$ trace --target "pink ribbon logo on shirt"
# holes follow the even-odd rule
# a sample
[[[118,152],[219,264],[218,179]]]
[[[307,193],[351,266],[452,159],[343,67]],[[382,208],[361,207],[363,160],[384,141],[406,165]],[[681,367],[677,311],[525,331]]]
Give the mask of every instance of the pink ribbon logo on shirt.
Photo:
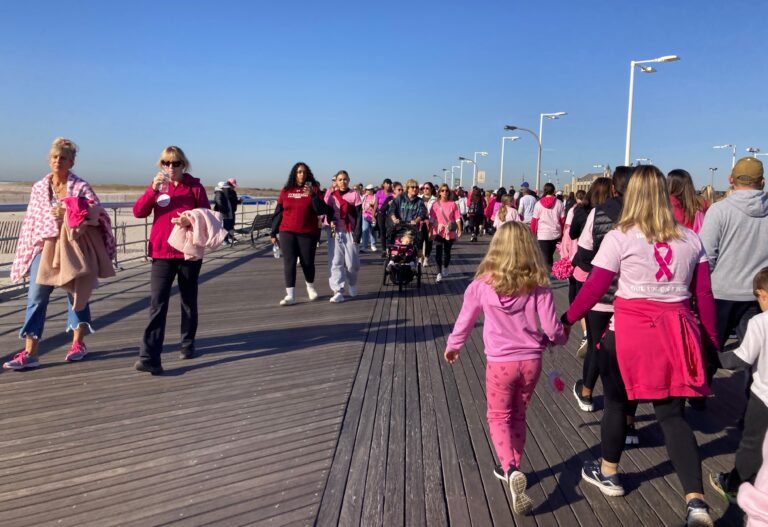
[[[663,242],[654,244],[654,257],[659,265],[659,269],[655,276],[657,282],[661,280],[665,275],[668,282],[672,279],[673,275],[668,266],[672,258],[672,251],[670,245]],[[667,249],[663,257],[659,249]]]

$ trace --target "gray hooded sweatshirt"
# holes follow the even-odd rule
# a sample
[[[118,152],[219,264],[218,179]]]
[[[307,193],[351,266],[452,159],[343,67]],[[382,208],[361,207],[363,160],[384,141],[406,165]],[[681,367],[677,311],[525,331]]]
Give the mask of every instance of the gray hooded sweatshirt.
[[[706,213],[702,228],[699,234],[706,251],[712,273],[712,289],[716,299],[735,301],[753,301],[752,280],[759,270],[768,265],[768,195],[761,190],[737,190],[725,199],[712,205]]]

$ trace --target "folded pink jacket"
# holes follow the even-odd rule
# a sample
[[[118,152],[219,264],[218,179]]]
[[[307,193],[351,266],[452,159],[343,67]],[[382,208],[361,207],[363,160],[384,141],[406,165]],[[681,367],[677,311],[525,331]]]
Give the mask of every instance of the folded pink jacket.
[[[180,216],[187,217],[192,225],[185,227],[175,225],[168,239],[168,244],[175,249],[184,253],[184,260],[197,260],[202,259],[205,253],[217,249],[223,242],[227,235],[227,231],[222,227],[221,214],[206,208],[197,208],[182,212]]]

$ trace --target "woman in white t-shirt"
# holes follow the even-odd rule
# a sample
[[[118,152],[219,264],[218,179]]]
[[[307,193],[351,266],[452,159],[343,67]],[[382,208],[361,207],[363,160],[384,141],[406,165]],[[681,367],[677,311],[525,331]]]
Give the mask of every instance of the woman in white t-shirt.
[[[585,462],[581,477],[611,497],[625,494],[618,475],[618,465],[624,445],[626,432],[625,417],[633,412],[639,400],[651,400],[664,436],[669,456],[681,482],[687,504],[688,526],[713,526],[703,494],[700,457],[695,437],[683,414],[685,398],[705,396],[710,393],[704,370],[703,343],[717,347],[714,300],[711,289],[708,262],[701,242],[696,233],[675,222],[664,176],[655,166],[645,165],[635,169],[629,181],[621,216],[616,228],[606,235],[592,263],[592,273],[563,319],[564,323],[571,324],[580,319],[607,292],[614,277],[619,276],[614,303],[615,313],[608,331],[600,344],[600,372],[603,383],[605,408],[601,426],[602,461]],[[691,298],[696,306],[696,315],[691,309]]]
[[[564,204],[555,195],[555,186],[551,183],[546,183],[543,188],[543,197],[534,205],[531,227],[538,241],[546,262],[550,269],[553,263],[555,249],[558,241],[562,236],[565,214]]]

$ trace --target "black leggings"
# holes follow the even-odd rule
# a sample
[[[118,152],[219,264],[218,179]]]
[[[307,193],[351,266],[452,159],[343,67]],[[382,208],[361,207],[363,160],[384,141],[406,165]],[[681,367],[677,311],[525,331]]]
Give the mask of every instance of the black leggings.
[[[597,345],[602,338],[608,326],[613,313],[591,310],[586,314],[587,334],[587,352],[584,358],[583,365],[582,379],[585,387],[593,391],[600,373]]]
[[[377,211],[376,222],[377,220],[377,228],[379,232],[379,238],[380,244],[382,248],[382,253],[386,253],[387,241],[388,243],[387,234],[387,221],[386,214]]]
[[[280,248],[283,254],[283,259],[285,283],[285,287],[295,287],[296,279],[296,259],[299,258],[304,276],[307,283],[314,283],[315,277],[315,256],[317,244],[319,236],[314,234],[303,234],[281,231],[279,235]]]
[[[626,436],[626,417],[635,413],[638,401],[629,401],[619,368],[616,353],[614,331],[609,331],[601,342],[598,351],[600,358],[600,374],[603,382],[605,406],[601,427],[601,446],[603,458],[610,463],[618,463],[624,448]],[[694,435],[684,416],[685,397],[669,397],[665,399],[652,401],[657,420],[663,432],[668,455],[679,478],[685,494],[696,493],[703,493],[701,465],[698,446]]]
[[[543,254],[546,264],[551,269],[554,260],[554,254],[558,240],[538,240],[538,243]]]
[[[429,229],[426,224],[422,224],[421,231],[421,236],[424,241],[424,252],[423,257],[429,257],[431,253],[433,244],[433,240],[429,239]]]
[[[436,245],[435,252],[435,258],[438,268],[448,268],[451,260],[451,252],[454,240],[449,239],[445,239],[439,236],[435,236],[434,240]]]

